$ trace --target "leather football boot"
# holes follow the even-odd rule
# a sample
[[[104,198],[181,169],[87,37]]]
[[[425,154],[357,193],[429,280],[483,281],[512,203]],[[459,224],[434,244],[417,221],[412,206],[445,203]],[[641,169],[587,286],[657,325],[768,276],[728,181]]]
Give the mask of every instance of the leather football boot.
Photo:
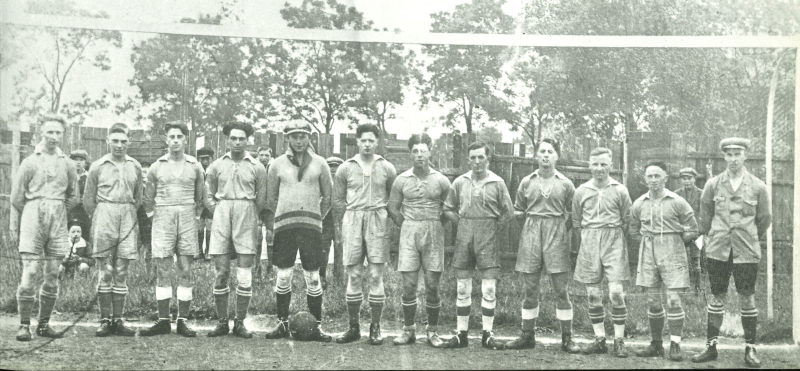
[[[761,368],[761,361],[757,356],[757,352],[755,347],[751,345],[746,345],[744,360],[748,368]]]
[[[360,327],[357,323],[356,325],[351,325],[349,329],[343,334],[336,338],[336,343],[344,344],[345,343],[350,343],[358,340],[361,338]]]
[[[380,324],[371,324],[370,327],[370,334],[367,343],[371,345],[380,345],[383,343],[383,339],[381,335],[380,326]]]
[[[496,350],[503,349],[504,345],[503,343],[495,339],[491,331],[482,331],[482,339],[481,344],[484,348]]]
[[[196,336],[196,332],[187,326],[185,320],[179,319],[177,322],[176,329],[176,333],[184,337],[194,337]]]
[[[65,333],[55,331],[47,322],[43,324],[39,324],[36,330],[37,336],[50,338],[54,339],[63,338]]]
[[[628,357],[628,353],[623,339],[615,339],[614,341],[613,354],[618,358],[626,358]]]
[[[716,344],[710,345],[712,344],[707,344],[706,349],[699,354],[692,357],[692,363],[702,363],[712,361],[717,359],[718,353],[716,348]]]
[[[415,330],[411,328],[404,328],[404,329],[401,335],[393,339],[393,345],[407,345],[415,343],[416,339]]]
[[[286,338],[290,336],[288,329],[288,321],[280,320],[279,319],[279,323],[270,331],[265,334],[265,339],[275,339]]]
[[[115,335],[122,336],[131,337],[136,335],[136,331],[126,326],[123,320],[118,318],[113,320],[111,326],[111,333]]]
[[[523,331],[521,336],[508,342],[504,344],[504,349],[531,349],[535,348],[535,331]]]
[[[576,354],[581,352],[580,348],[572,339],[571,335],[567,334],[562,334],[561,350],[570,354]]]
[[[16,340],[19,341],[30,341],[32,337],[32,336],[29,325],[20,325],[20,326],[16,335]]]
[[[680,344],[675,342],[671,342],[670,347],[669,358],[671,361],[680,362],[684,360],[684,356],[680,348]]]
[[[171,333],[171,325],[169,319],[159,319],[150,327],[139,331],[139,336],[146,336],[165,335]]]
[[[223,320],[220,320],[216,326],[212,331],[207,334],[208,337],[216,337],[223,336],[229,333],[230,332],[230,328],[227,319]]]
[[[448,342],[448,348],[464,348],[468,347],[468,331],[458,331]]]
[[[606,338],[595,338],[595,341],[586,348],[582,349],[581,353],[585,355],[594,354],[603,354],[608,353],[608,349],[606,343]]]
[[[644,349],[635,353],[639,357],[665,357],[665,352],[662,341],[651,341],[651,343]]]
[[[247,339],[252,338],[252,333],[248,330],[246,328],[243,323],[243,320],[239,319],[234,319],[234,324],[232,332],[235,335],[239,337]]]
[[[427,331],[427,340],[429,344],[430,345],[435,348],[446,348],[450,345],[449,344],[441,339],[436,331]]]
[[[98,337],[105,337],[111,334],[112,332],[112,323],[110,319],[105,318],[101,320],[100,325],[96,331],[95,335]]]

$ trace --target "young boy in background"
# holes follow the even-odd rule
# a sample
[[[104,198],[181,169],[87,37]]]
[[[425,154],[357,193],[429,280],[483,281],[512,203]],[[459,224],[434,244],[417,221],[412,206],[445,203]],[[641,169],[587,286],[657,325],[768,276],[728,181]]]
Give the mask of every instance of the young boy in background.
[[[91,245],[82,236],[81,220],[77,219],[73,219],[68,222],[69,236],[69,241],[71,246],[70,250],[63,260],[59,269],[59,273],[60,277],[64,277],[73,278],[76,269],[81,272],[88,272],[90,267],[94,265],[94,260],[90,257]]]

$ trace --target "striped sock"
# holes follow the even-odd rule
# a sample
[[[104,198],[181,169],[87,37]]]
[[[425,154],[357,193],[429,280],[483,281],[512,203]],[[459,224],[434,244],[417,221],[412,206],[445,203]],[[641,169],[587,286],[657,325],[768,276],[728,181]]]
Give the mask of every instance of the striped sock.
[[[648,314],[651,332],[653,341],[663,341],[663,332],[665,321],[665,313],[663,307],[659,307],[658,312],[654,312],[652,308],[648,310]],[[672,325],[670,325],[670,330],[672,330]]]
[[[178,319],[187,319],[189,314],[191,301],[193,298],[192,291],[192,287],[178,286],[177,291],[178,309],[178,313],[177,315]]]
[[[229,286],[225,285],[221,285],[213,287],[213,292],[216,310],[218,317],[219,321],[227,320],[228,316],[228,303],[230,290]]]
[[[457,331],[468,331],[469,325],[469,319],[471,308],[471,297],[469,296],[465,299],[461,298],[457,298]]]
[[[427,322],[428,326],[433,327],[438,326],[439,316],[440,311],[441,307],[441,300],[434,303],[430,302],[426,302]]]
[[[116,285],[111,288],[112,316],[114,318],[122,318],[124,313],[124,309],[126,301],[126,297],[128,292],[128,286],[122,286]]]
[[[386,297],[384,294],[379,295],[375,295],[370,293],[368,296],[368,301],[370,305],[371,311],[371,324],[380,324],[382,313],[382,311]]]
[[[560,322],[560,326],[562,331],[562,335],[571,335],[572,331],[573,308],[561,309],[556,308],[556,317]]]
[[[682,335],[685,319],[685,313],[684,308],[680,307],[678,308],[670,308],[667,315],[667,319],[669,323],[669,327],[670,337],[672,342],[680,343]]]
[[[595,307],[589,307],[588,314],[596,337],[601,338],[605,338],[606,334],[605,333],[604,321],[605,315],[603,306],[597,306]]]
[[[755,344],[756,340],[756,335],[758,316],[758,309],[754,308],[749,309],[741,309],[741,320],[744,333],[744,337],[746,344]]]
[[[417,303],[417,299],[415,296],[413,299],[409,299],[403,298],[402,301],[402,305],[404,321],[404,325],[408,327],[414,325],[415,325],[415,318],[418,304]]]
[[[484,331],[492,331],[495,311],[496,305],[496,299],[491,299],[483,298],[481,303],[482,321]]]
[[[627,309],[624,305],[619,307],[612,307],[612,321],[614,325],[615,339],[624,339],[625,324],[627,317]]]
[[[360,311],[361,305],[363,301],[363,292],[353,293],[354,294],[347,293],[345,298],[348,310],[349,322],[351,326],[359,325],[360,319]]]
[[[243,321],[246,317],[252,295],[252,287],[244,287],[238,286],[236,290],[236,301],[237,305],[236,312],[236,318]]]
[[[106,286],[98,286],[97,289],[98,305],[101,319],[110,319],[112,313],[113,303],[113,288]]]
[[[707,309],[707,313],[708,317],[707,322],[707,345],[716,345],[720,330],[723,321],[724,313],[724,305],[716,305],[709,302]]]
[[[525,308],[523,303],[523,307],[521,312],[522,322],[522,330],[525,332],[534,332],[535,330],[536,321],[539,315],[539,308],[538,304],[535,308]]]
[[[54,305],[58,295],[58,286],[48,286],[42,285],[40,291],[39,314],[39,323],[40,325],[48,323],[54,307]]]
[[[159,319],[164,320],[164,319],[169,320],[170,318],[170,302],[172,295],[172,287],[163,287],[157,286],[156,291],[157,307],[158,311]]]
[[[322,294],[324,294],[320,286],[317,290],[307,290],[307,303],[309,311],[317,320],[317,321],[321,321],[322,306],[323,298]]]

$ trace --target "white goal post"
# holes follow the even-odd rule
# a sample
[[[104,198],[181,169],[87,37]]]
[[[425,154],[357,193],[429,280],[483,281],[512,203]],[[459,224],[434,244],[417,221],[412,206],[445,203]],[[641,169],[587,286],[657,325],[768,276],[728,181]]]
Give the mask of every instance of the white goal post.
[[[800,132],[797,128],[800,121],[800,38],[796,36],[639,36],[555,35],[480,34],[387,32],[257,27],[233,25],[217,25],[174,23],[144,23],[133,20],[25,14],[13,9],[2,9],[0,23],[23,26],[93,29],[126,32],[216,36],[225,37],[352,42],[371,42],[413,44],[488,45],[499,46],[564,47],[621,48],[795,48],[795,96],[794,201],[792,285],[793,297],[793,340],[800,345],[800,245],[796,242],[800,233],[800,222],[797,217],[800,206],[800,154],[796,147],[800,142]],[[19,137],[17,128],[13,137],[18,145]],[[768,149],[766,155],[770,164],[772,155]],[[771,149],[771,142],[766,147]]]

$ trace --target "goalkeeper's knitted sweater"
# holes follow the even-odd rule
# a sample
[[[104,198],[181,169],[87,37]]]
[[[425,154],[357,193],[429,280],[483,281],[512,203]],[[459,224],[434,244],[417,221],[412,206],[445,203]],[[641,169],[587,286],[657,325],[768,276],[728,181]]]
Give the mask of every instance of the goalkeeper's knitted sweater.
[[[289,148],[286,153],[272,161],[268,172],[267,189],[267,207],[273,211],[275,216],[274,233],[295,228],[306,228],[322,232],[322,220],[331,208],[332,182],[329,167],[325,159],[318,155],[309,147],[307,154],[302,164],[295,163],[293,152]]]

